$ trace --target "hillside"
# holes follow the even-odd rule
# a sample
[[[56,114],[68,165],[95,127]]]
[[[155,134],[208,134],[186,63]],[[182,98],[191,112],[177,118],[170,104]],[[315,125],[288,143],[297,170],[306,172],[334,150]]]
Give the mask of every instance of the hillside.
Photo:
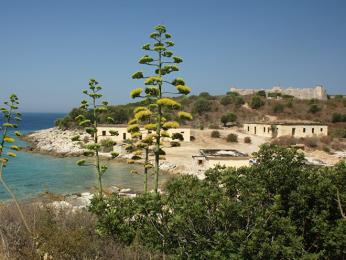
[[[187,124],[194,128],[215,128],[223,126],[221,120],[222,116],[231,113],[235,114],[237,118],[233,117],[234,123],[240,124],[250,121],[266,121],[271,119],[284,120],[290,119],[293,120],[306,120],[315,121],[328,124],[332,135],[345,138],[346,136],[346,98],[341,96],[336,96],[325,101],[317,100],[300,100],[287,96],[272,98],[267,98],[260,92],[256,95],[242,96],[229,92],[221,96],[213,96],[206,92],[203,92],[198,95],[192,95],[188,97],[181,97],[175,98],[181,103],[184,110],[192,113],[194,117],[193,121]],[[109,107],[108,112],[105,112],[100,121],[106,123],[106,117],[111,116],[117,124],[124,124],[131,118],[133,109],[142,103],[131,103],[124,105],[113,105]],[[65,118],[57,121],[56,124],[61,127],[69,128],[77,126],[73,119],[80,114],[80,109],[73,109]],[[183,126],[187,122],[180,122]],[[167,114],[167,119],[171,119]]]

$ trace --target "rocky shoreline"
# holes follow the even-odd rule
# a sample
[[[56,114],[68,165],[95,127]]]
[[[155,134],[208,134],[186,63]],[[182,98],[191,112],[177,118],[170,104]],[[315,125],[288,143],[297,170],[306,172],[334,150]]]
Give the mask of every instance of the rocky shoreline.
[[[31,152],[46,154],[58,157],[75,157],[83,155],[84,150],[78,142],[74,142],[71,140],[73,136],[79,135],[81,136],[81,140],[88,135],[81,130],[62,130],[56,127],[50,128],[36,131],[28,134],[22,137],[22,140],[26,141],[30,145],[25,148],[26,151]]]
[[[71,138],[79,134],[81,141],[89,136],[82,130],[74,129],[76,130],[64,130],[54,127],[55,128],[50,128],[36,131],[28,134],[22,137],[22,140],[26,141],[29,145],[25,147],[25,151],[30,152],[54,156],[55,157],[77,157],[82,156],[85,151],[81,146],[79,142],[73,142]],[[174,164],[163,160],[160,164],[161,170],[167,173],[176,174],[178,167]],[[126,162],[127,159],[131,158],[131,154],[121,154],[115,160],[120,161]],[[109,157],[109,154],[101,154],[100,155],[106,158]],[[139,160],[138,163],[142,163]]]

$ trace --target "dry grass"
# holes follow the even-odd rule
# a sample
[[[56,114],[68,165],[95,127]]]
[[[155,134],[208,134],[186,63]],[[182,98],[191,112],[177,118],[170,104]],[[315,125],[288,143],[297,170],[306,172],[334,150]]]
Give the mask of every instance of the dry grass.
[[[91,214],[86,211],[82,211],[73,213],[70,211],[59,211],[46,207],[39,207],[31,203],[23,204],[24,211],[29,223],[37,237],[34,243],[22,224],[15,208],[10,204],[2,205],[0,212],[0,259],[43,259],[44,255],[48,259],[151,259],[162,259],[161,255],[148,252],[142,248],[134,247],[128,247],[116,242],[111,238],[100,238],[95,231],[95,226],[96,220]]]

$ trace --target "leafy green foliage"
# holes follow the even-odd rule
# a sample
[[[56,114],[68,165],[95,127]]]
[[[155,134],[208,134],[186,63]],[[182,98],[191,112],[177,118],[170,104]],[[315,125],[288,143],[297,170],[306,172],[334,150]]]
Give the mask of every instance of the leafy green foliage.
[[[228,134],[226,138],[226,141],[229,142],[234,143],[238,142],[238,135],[233,133],[229,134]]]
[[[206,112],[210,112],[212,108],[211,105],[210,101],[204,98],[198,98],[195,102],[193,106],[193,112],[197,114],[201,114]]]
[[[166,253],[176,258],[208,259],[342,259],[346,252],[346,223],[338,206],[338,198],[344,208],[346,200],[346,189],[345,185],[346,163],[341,163],[334,167],[317,168],[305,165],[303,155],[295,150],[266,145],[256,154],[257,164],[247,168],[234,169],[219,166],[206,172],[206,177],[203,181],[191,176],[183,176],[175,178],[166,185],[165,193],[159,196],[141,195],[133,199],[113,195],[105,201],[93,200],[90,210],[98,216],[97,232],[105,236],[111,235],[116,241],[121,241],[128,245],[139,244],[149,249]]]
[[[233,113],[229,112],[231,113],[228,113],[224,115],[221,117],[221,121],[224,125],[225,127],[227,124],[228,123],[233,123],[237,121],[237,116]]]
[[[253,96],[251,100],[251,101],[250,105],[252,109],[257,109],[264,105],[264,101],[262,100],[260,96]]]
[[[261,90],[256,93],[258,96],[266,98],[266,92],[263,90]]]
[[[214,138],[220,138],[220,136],[221,136],[219,131],[217,130],[213,130],[211,133],[211,137]]]

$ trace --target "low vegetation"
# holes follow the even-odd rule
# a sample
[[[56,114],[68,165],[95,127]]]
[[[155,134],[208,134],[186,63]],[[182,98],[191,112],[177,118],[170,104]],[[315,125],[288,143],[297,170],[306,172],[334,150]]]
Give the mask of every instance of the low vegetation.
[[[233,133],[229,134],[228,134],[226,138],[226,140],[227,142],[236,143],[238,142],[238,135]]]
[[[346,138],[346,123],[343,116],[346,115],[346,98],[342,97],[329,99],[324,101],[320,100],[300,100],[296,99],[291,96],[281,95],[275,98],[268,96],[267,98],[259,96],[241,96],[234,92],[228,92],[224,95],[218,96],[213,96],[208,93],[202,93],[199,95],[191,95],[188,97],[176,97],[175,100],[181,104],[181,108],[192,114],[194,120],[187,122],[181,120],[175,116],[168,114],[163,115],[169,120],[176,120],[181,125],[188,125],[192,127],[197,128],[220,124],[221,117],[229,113],[236,114],[238,124],[250,121],[256,121],[263,120],[267,115],[277,117],[278,120],[284,120],[289,119],[315,121],[329,125],[329,133],[333,136]],[[142,101],[135,103],[130,103],[126,105],[109,106],[108,111],[103,114],[100,118],[100,123],[107,123],[106,117],[113,117],[116,124],[123,123],[127,123],[131,118],[134,108],[142,105]],[[63,119],[57,120],[56,124],[62,128],[74,127],[78,127],[72,119],[80,113],[78,109],[74,109]],[[253,99],[255,100],[253,104],[255,108],[249,113]],[[317,110],[311,107],[317,105]]]
[[[343,206],[346,200],[345,178],[346,174],[346,163],[341,163],[334,167],[317,168],[305,165],[304,156],[295,150],[265,145],[256,156],[257,164],[251,167],[238,169],[218,167],[207,171],[205,181],[192,176],[184,176],[175,178],[166,185],[165,193],[159,196],[141,195],[133,199],[113,195],[104,201],[93,200],[90,210],[98,217],[97,232],[104,237],[112,237],[128,246],[139,245],[153,252],[157,252],[181,259],[293,259],[341,259],[346,253],[346,224]]]
[[[211,133],[211,137],[214,138],[220,138],[221,136],[220,132],[216,130],[213,130]]]

